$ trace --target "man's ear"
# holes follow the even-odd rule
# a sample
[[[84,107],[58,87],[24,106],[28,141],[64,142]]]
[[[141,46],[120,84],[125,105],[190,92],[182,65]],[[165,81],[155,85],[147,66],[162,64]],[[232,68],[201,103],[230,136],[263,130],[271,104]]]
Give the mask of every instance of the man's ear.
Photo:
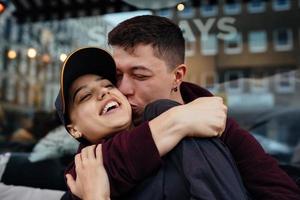
[[[179,65],[173,70],[174,76],[174,87],[178,87],[180,85],[184,78],[185,77],[187,68],[185,64],[181,64]]]
[[[69,133],[76,139],[80,138],[81,136],[82,138],[82,133],[76,128],[77,127],[72,124],[70,124],[66,126]]]

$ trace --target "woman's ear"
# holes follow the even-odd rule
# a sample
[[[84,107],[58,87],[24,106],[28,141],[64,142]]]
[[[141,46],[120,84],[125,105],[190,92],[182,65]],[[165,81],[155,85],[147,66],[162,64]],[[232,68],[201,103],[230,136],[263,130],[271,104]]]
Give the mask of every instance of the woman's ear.
[[[76,139],[80,138],[81,136],[82,138],[82,133],[72,124],[70,124],[66,126],[69,133]]]

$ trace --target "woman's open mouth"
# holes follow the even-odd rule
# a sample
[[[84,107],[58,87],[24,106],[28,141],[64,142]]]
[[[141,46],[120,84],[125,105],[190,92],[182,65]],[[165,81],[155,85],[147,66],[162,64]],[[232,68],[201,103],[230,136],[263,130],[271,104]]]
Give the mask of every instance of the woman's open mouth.
[[[109,101],[105,104],[103,109],[100,114],[101,115],[103,115],[111,112],[115,109],[119,108],[120,106],[120,105],[117,101],[113,100]]]

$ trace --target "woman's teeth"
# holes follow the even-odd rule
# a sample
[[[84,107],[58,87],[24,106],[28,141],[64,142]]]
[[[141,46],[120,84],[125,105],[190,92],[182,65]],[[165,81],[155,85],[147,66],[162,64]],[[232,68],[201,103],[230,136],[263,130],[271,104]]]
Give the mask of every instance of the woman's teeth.
[[[110,101],[112,102],[108,102],[105,106],[101,114],[102,115],[106,113],[110,110],[114,108],[116,108],[120,105],[115,101]]]

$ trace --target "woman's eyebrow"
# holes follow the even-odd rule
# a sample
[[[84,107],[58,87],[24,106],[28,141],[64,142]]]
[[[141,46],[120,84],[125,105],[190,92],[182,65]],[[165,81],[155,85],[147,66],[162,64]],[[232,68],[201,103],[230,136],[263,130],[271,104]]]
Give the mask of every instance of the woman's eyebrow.
[[[88,86],[84,85],[76,89],[74,93],[72,98],[72,102],[74,102],[76,96],[79,92],[81,90],[87,87]]]
[[[81,90],[87,87],[88,86],[84,85],[76,89],[72,97],[72,102],[74,102],[76,96],[80,91]],[[103,77],[98,77],[94,80],[97,82],[100,81],[104,79]]]

